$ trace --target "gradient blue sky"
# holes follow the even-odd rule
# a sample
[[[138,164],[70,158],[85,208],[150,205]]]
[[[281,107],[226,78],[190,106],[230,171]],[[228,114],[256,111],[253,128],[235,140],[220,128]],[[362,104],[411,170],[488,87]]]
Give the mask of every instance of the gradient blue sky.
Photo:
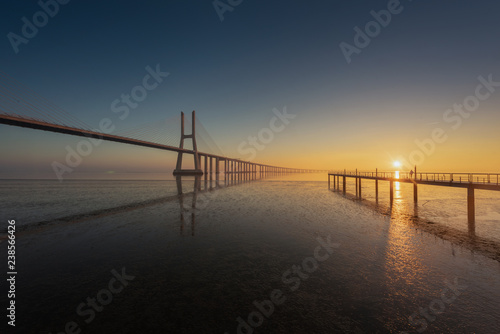
[[[455,103],[462,103],[465,97],[474,93],[480,75],[500,79],[499,1],[460,1],[402,0],[403,9],[348,65],[339,47],[340,42],[353,43],[355,25],[361,27],[373,19],[369,11],[386,9],[389,1],[243,1],[220,20],[211,1],[73,1],[61,6],[58,14],[15,54],[6,35],[10,32],[21,34],[22,16],[30,19],[40,8],[36,1],[4,0],[1,4],[3,40],[0,44],[1,70],[85,122],[96,127],[103,117],[118,120],[110,108],[111,102],[142,82],[146,67],[158,65],[170,74],[124,121],[115,121],[118,129],[176,117],[180,111],[196,110],[198,118],[225,155],[244,158],[238,150],[238,145],[268,125],[275,108],[297,115],[289,125],[258,153],[254,161],[291,167],[331,169],[349,168],[372,169],[391,169],[393,159],[410,156],[417,147],[414,141],[428,138],[435,127],[445,127],[449,138],[418,164],[422,170],[499,171],[498,133],[500,92],[493,94],[455,131],[442,121],[443,113]],[[78,138],[0,125],[0,177],[54,177],[51,161],[65,161],[65,145],[76,145]],[[108,143],[95,149],[75,170],[73,175],[116,173],[161,173],[173,167],[176,154]]]

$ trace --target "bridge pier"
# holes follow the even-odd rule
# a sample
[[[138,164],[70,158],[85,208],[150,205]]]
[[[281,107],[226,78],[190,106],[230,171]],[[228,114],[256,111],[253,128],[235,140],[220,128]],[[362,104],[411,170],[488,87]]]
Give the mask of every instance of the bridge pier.
[[[207,169],[208,161],[208,156],[206,155],[204,155],[204,178],[206,182],[207,180],[207,173],[208,167]]]
[[[210,157],[210,181],[212,181],[213,175],[212,176],[213,172],[213,157]]]
[[[202,175],[203,171],[200,168],[200,159],[198,153],[196,142],[195,129],[195,110],[192,113],[192,131],[190,135],[186,135],[184,131],[184,114],[185,113],[181,112],[181,136],[179,148],[184,149],[184,139],[191,139],[193,147],[194,169],[192,170],[182,169],[182,162],[183,152],[179,150],[177,161],[176,168],[173,172],[174,175]]]
[[[226,182],[228,175],[228,167],[227,169],[228,163],[226,159],[224,161],[224,179]]]
[[[217,182],[219,179],[220,168],[219,164],[220,164],[219,158],[215,158],[216,170],[215,169],[216,177]]]
[[[346,195],[346,176],[343,176],[343,194]]]

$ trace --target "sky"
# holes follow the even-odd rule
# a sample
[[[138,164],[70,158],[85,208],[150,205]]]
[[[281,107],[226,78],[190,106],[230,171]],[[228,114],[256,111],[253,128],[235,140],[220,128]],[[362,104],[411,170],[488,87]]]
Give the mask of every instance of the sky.
[[[117,1],[49,0],[33,1],[5,0],[1,2],[0,84],[8,85],[14,80],[91,127],[98,128],[102,119],[110,119],[117,133],[138,126],[162,126],[174,136],[179,130],[179,113],[195,110],[197,118],[218,148],[213,153],[273,165],[300,168],[325,169],[394,170],[393,161],[402,161],[404,170],[416,167],[421,171],[500,172],[499,140],[500,60],[498,1],[434,1],[430,0],[350,1],[262,1],[258,0],[180,1]],[[101,143],[73,167],[67,163],[68,147],[76,149],[82,138],[4,125],[0,125],[0,178],[57,178],[54,161],[71,168],[63,177],[110,177],[114,175],[149,175],[172,172],[177,157],[176,153],[112,143]],[[124,118],[122,95],[141,96]],[[28,26],[37,28],[36,35]]]

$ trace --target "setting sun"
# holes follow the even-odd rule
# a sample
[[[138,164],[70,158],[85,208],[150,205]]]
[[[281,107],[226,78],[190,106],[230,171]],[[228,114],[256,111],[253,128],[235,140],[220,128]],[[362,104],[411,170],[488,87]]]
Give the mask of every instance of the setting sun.
[[[393,164],[393,166],[397,168],[401,167],[401,162],[397,161],[396,160]]]

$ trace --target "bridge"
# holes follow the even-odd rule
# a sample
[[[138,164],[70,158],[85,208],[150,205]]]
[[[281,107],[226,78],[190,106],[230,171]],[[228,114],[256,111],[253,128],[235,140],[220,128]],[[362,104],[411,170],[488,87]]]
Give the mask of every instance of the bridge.
[[[145,147],[176,152],[178,153],[176,168],[173,173],[175,175],[210,175],[210,179],[214,171],[217,178],[221,172],[221,162],[223,162],[223,172],[226,174],[239,174],[243,175],[260,174],[278,174],[293,173],[320,172],[320,170],[305,169],[301,169],[269,165],[247,161],[209,153],[198,152],[196,143],[195,126],[195,110],[192,113],[192,133],[188,135],[184,134],[184,113],[181,113],[181,137],[179,147],[170,146],[142,140],[82,129],[30,119],[4,114],[0,114],[0,124],[15,126],[64,134],[128,144]],[[182,169],[183,154],[189,154],[193,155],[195,169]],[[184,139],[191,139],[193,143],[193,149],[188,149],[184,148]],[[204,168],[202,168],[201,158],[204,158]]]
[[[226,178],[252,178],[256,175],[275,175],[291,173],[319,172],[319,170],[293,168],[259,163],[229,157],[219,154],[198,151],[196,139],[196,121],[195,111],[192,112],[191,133],[185,134],[184,113],[181,111],[181,131],[179,147],[172,143],[173,140],[179,140],[170,138],[171,142],[166,144],[154,140],[177,131],[160,129],[155,125],[127,132],[128,135],[113,134],[102,127],[100,131],[94,129],[90,126],[31,90],[4,73],[0,72],[0,124],[88,138],[139,146],[168,151],[177,153],[177,161],[174,175],[204,175],[212,179],[213,173],[217,179],[222,172]],[[193,155],[194,169],[183,168],[183,154]],[[192,140],[192,148],[185,148],[184,143],[186,139]]]

